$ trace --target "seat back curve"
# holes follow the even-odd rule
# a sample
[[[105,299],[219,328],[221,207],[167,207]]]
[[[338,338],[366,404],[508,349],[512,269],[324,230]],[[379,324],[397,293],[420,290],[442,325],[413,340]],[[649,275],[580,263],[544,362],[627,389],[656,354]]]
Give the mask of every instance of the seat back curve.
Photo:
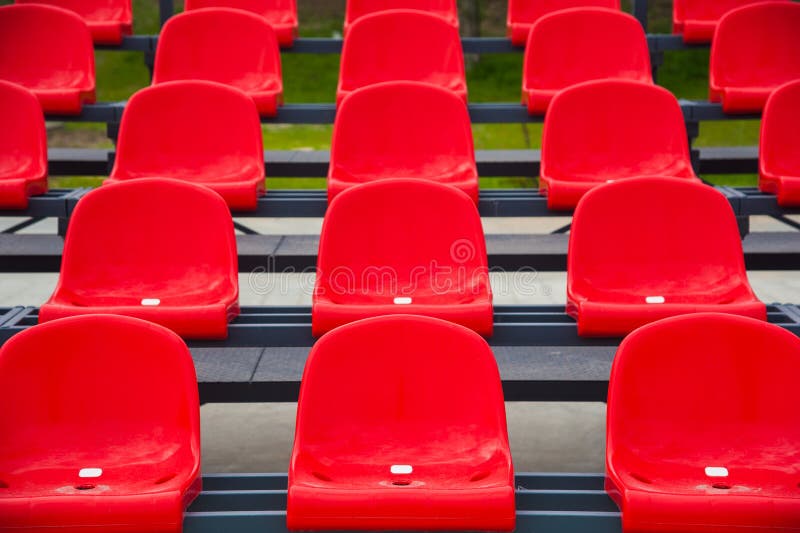
[[[686,43],[706,43],[711,42],[715,30],[720,18],[733,9],[763,0],[673,0],[673,33],[682,34]]]
[[[209,8],[230,8],[248,11],[264,18],[273,28],[280,46],[285,47],[291,47],[298,33],[298,17],[296,0],[185,0],[185,11],[187,12],[198,9]]]
[[[44,4],[63,8],[77,13],[88,24],[94,43],[101,44],[117,45],[121,43],[123,36],[132,34],[133,17],[131,0],[14,0],[18,4]]]
[[[458,18],[456,0],[347,0],[345,15],[345,23],[344,27],[346,33],[352,23],[360,17],[377,12],[395,9],[410,9],[428,12],[440,16],[452,24],[458,26],[459,22]]]
[[[800,143],[800,132],[796,126],[800,113],[800,81],[794,81],[783,86],[773,92],[766,104],[762,120],[759,151],[760,185],[761,190],[776,194],[781,205],[794,206],[800,204],[800,155],[796,148]]]
[[[525,46],[532,25],[545,15],[561,10],[573,8],[592,7],[597,7],[620,10],[620,0],[509,0],[506,21],[508,35],[514,46]]]

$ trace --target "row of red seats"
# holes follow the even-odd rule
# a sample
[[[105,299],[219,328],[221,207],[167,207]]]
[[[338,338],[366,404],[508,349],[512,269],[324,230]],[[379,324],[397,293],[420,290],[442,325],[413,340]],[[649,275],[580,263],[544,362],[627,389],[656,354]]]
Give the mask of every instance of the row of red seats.
[[[301,383],[294,445],[289,470],[287,526],[290,530],[513,530],[515,523],[514,478],[499,371],[490,347],[480,336],[460,326],[428,317],[400,315],[365,319],[336,329],[317,342],[308,357]],[[0,532],[60,530],[65,533],[154,531],[180,533],[184,511],[201,489],[198,391],[192,359],[182,339],[162,327],[129,317],[101,315],[63,319],[34,327],[11,338],[0,350],[0,388],[15,404],[0,415]],[[800,522],[799,469],[794,443],[800,438],[796,377],[800,371],[800,341],[794,334],[764,322],[730,315],[703,313],[658,321],[634,332],[619,346],[609,380],[606,489],[620,507],[625,533],[729,533],[733,531],[792,532]]]

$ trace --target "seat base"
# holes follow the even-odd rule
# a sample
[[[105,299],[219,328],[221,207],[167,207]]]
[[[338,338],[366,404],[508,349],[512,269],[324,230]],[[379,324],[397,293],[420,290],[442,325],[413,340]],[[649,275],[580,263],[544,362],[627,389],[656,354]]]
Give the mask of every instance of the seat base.
[[[548,90],[523,88],[522,96],[522,104],[527,106],[529,115],[535,116],[544,115],[551,101],[558,91],[554,90]]]
[[[584,182],[582,181],[568,181],[555,179],[541,175],[540,180],[540,193],[547,197],[547,205],[549,210],[573,210],[584,195],[594,188],[609,182],[634,178],[631,176],[618,178],[617,180]],[[696,177],[671,176],[676,179],[693,181],[698,183],[702,183],[700,179]],[[651,172],[650,175],[658,175]]]
[[[88,25],[94,43],[104,45],[121,45],[124,36],[128,36],[132,34],[132,23],[129,21],[118,21],[98,22],[88,21]]]
[[[254,211],[257,207],[258,198],[264,195],[266,192],[265,182],[263,177],[259,177],[254,179],[242,179],[241,181],[221,182],[216,182],[197,180],[185,180],[209,188],[221,196],[225,201],[231,210],[248,211]],[[112,176],[102,182],[104,185],[127,181],[138,178],[121,178]],[[170,176],[159,176],[173,179],[182,180],[182,177]]]
[[[800,176],[794,177],[784,176],[776,176],[762,172],[759,181],[759,189],[763,192],[776,195],[778,205],[782,207],[796,207],[800,206]]]
[[[525,47],[527,42],[530,31],[533,25],[532,24],[512,23],[507,29],[507,35],[510,39],[513,46]]]
[[[673,21],[673,34],[681,34],[683,38],[684,43],[689,44],[702,44],[711,42],[717,25],[717,21],[689,20],[681,22]]]
[[[724,87],[718,88],[712,86],[710,90],[710,101],[714,103],[721,103],[724,112],[730,114],[743,114],[758,113],[762,112],[767,100],[771,94],[781,83],[769,87],[745,88]]]
[[[42,177],[31,180],[24,178],[0,179],[0,209],[26,209],[29,204],[29,197],[44,194],[48,191],[47,177]]]
[[[479,200],[479,182],[478,175],[476,174],[468,179],[447,180],[431,179],[423,177],[414,177],[417,179],[439,183],[457,188],[466,194],[477,204]],[[329,175],[327,181],[328,200],[329,204],[340,193],[350,188],[366,183],[378,181],[383,178],[378,177],[360,182],[347,181],[334,176]]]

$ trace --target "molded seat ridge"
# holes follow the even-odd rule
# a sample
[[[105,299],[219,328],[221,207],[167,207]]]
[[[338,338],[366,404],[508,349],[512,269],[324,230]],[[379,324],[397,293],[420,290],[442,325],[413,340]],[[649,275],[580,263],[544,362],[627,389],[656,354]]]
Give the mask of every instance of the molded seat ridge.
[[[213,7],[231,8],[245,10],[256,14],[264,18],[271,26],[275,32],[280,47],[291,47],[298,33],[298,20],[296,0],[185,0],[185,11],[188,12],[197,9]]]
[[[422,11],[438,15],[454,26],[458,27],[459,23],[456,0],[347,0],[346,5],[344,28],[345,35],[353,22],[362,16],[381,11],[396,9],[410,9]]]
[[[525,46],[532,26],[542,17],[553,12],[565,9],[584,7],[597,7],[620,10],[620,0],[508,0],[507,23],[507,34],[514,46]]]
[[[19,4],[28,4],[35,3],[60,7],[77,13],[86,23],[96,44],[117,45],[121,44],[123,37],[132,34],[133,17],[131,4],[131,0],[14,0]]]

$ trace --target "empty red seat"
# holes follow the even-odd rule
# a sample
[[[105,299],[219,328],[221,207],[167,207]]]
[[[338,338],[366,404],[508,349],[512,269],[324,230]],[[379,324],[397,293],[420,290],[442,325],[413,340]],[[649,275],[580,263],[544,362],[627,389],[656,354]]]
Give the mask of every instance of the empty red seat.
[[[242,10],[223,8],[210,8],[187,12],[173,17],[163,26],[159,37],[153,77],[153,84],[179,80],[205,80],[223,83],[240,89],[253,98],[260,113],[266,116],[274,116],[283,99],[280,53],[274,30],[262,17]]]
[[[228,321],[238,314],[238,276],[236,243],[231,216],[224,202],[214,192],[199,186],[174,180],[143,179],[102,187],[89,193],[81,199],[73,213],[65,241],[59,281],[50,299],[40,308],[39,321],[43,322],[74,315],[108,313],[132,316],[160,324],[188,338],[226,339]]]
[[[759,186],[762,191],[775,194],[779,205],[786,207],[800,206],[800,136],[800,80],[785,85],[773,92],[766,104],[762,120],[760,146],[760,175]]]
[[[140,90],[131,97],[125,108],[120,125],[115,163],[107,183],[146,177],[161,177],[174,178],[201,184],[214,190],[223,197],[231,209],[255,210],[258,199],[265,191],[264,157],[261,125],[258,111],[252,99],[239,89],[208,81],[174,81],[160,84]]]
[[[599,7],[620,10],[620,0],[509,0],[507,16],[507,33],[514,46],[525,46],[532,26],[543,16],[559,10],[582,7]],[[570,32],[573,37],[577,32]]]
[[[461,324],[487,336],[492,334],[493,310],[484,237],[479,214],[474,203],[468,196],[452,187],[417,179],[386,179],[350,188],[338,195],[330,204],[324,220],[319,247],[316,284],[312,309],[313,335],[318,336],[342,324],[377,315],[405,313],[433,316]]]
[[[387,82],[361,88],[351,93],[342,103],[335,121],[328,178],[328,195],[330,201],[343,190],[357,184],[392,177],[425,179],[457,187],[477,202],[479,187],[470,118],[466,107],[461,99],[452,92],[437,86],[416,82]]]
[[[800,56],[797,52],[800,48],[800,4],[789,1],[770,1],[746,6],[728,12],[720,21],[712,44],[710,66],[710,98],[712,102],[721,102],[724,111],[728,113],[761,112],[771,92],[783,84],[800,78]]]
[[[121,43],[124,36],[132,35],[132,15],[131,0],[14,0],[18,3],[28,4],[33,3],[50,5],[67,9],[76,13],[85,21],[89,28],[94,42],[98,44],[117,45]]]
[[[763,0],[673,0],[673,33],[682,35],[685,43],[711,43],[714,32],[721,17],[731,10],[745,5],[755,3]]]
[[[27,209],[29,196],[44,194],[48,190],[47,179],[48,172],[47,161],[47,142],[44,117],[38,101],[33,93],[23,87],[0,80],[0,113],[3,123],[0,129],[0,209]]]
[[[347,0],[345,16],[344,31],[347,32],[350,26],[354,21],[362,16],[381,11],[396,9],[410,9],[424,11],[440,16],[455,26],[459,25],[456,0]]]
[[[198,391],[193,361],[185,344],[173,333],[157,325],[127,317],[104,315],[75,317],[33,327],[14,336],[0,348],[0,387],[6,406],[0,413],[0,531],[84,533],[92,532],[125,533],[142,532],[181,533],[184,510],[200,491],[200,436]]]
[[[676,98],[666,89],[650,84],[625,80],[603,80],[586,82],[563,90],[554,97],[548,109],[543,130],[540,190],[547,195],[549,209],[573,209],[584,194],[593,188],[611,181],[650,175],[667,176],[699,182],[692,169],[686,129],[681,108]]]
[[[85,22],[74,12],[52,6],[31,4],[0,6],[0,50],[5,50],[0,56],[0,79],[21,85],[32,91],[39,100],[45,112],[56,114],[80,114],[83,103],[95,103],[95,77],[93,41]]]
[[[522,99],[531,114],[543,114],[556,93],[570,86],[589,80],[616,78],[652,83],[652,76],[649,49],[645,32],[637,19],[621,11],[602,8],[576,8],[558,11],[542,17],[534,24],[530,33],[524,59]]]
[[[568,255],[567,294],[567,313],[577,320],[579,336],[621,336],[647,323],[674,315],[707,311],[730,313],[766,320],[766,306],[757,299],[748,282],[737,223],[729,202],[722,194],[709,186],[672,179],[656,177],[622,181],[597,188],[583,198],[576,209],[571,230]]]
[[[506,426],[502,388],[496,361],[485,339],[461,326],[428,317],[403,315],[360,320],[327,334],[315,344],[307,360],[300,391],[295,439],[289,470],[287,525],[290,530],[513,530],[515,522],[514,479]]]
[[[621,508],[624,533],[730,533],[734,532],[785,533],[796,532],[800,519],[798,443],[800,439],[800,416],[797,377],[800,373],[800,341],[795,335],[775,325],[742,317],[709,313],[667,319],[639,329],[624,340],[615,357],[609,385],[606,462],[607,468],[606,488]]]
[[[441,86],[454,92],[466,102],[467,91],[463,53],[458,28],[437,15],[420,11],[408,10],[388,10],[363,16],[352,24],[344,40],[337,94],[337,104],[353,90],[372,84],[388,81],[415,81],[426,82]]]
[[[255,13],[265,18],[275,31],[280,47],[291,47],[298,33],[298,20],[296,0],[185,0],[185,11],[213,7],[224,7],[240,9]]]

